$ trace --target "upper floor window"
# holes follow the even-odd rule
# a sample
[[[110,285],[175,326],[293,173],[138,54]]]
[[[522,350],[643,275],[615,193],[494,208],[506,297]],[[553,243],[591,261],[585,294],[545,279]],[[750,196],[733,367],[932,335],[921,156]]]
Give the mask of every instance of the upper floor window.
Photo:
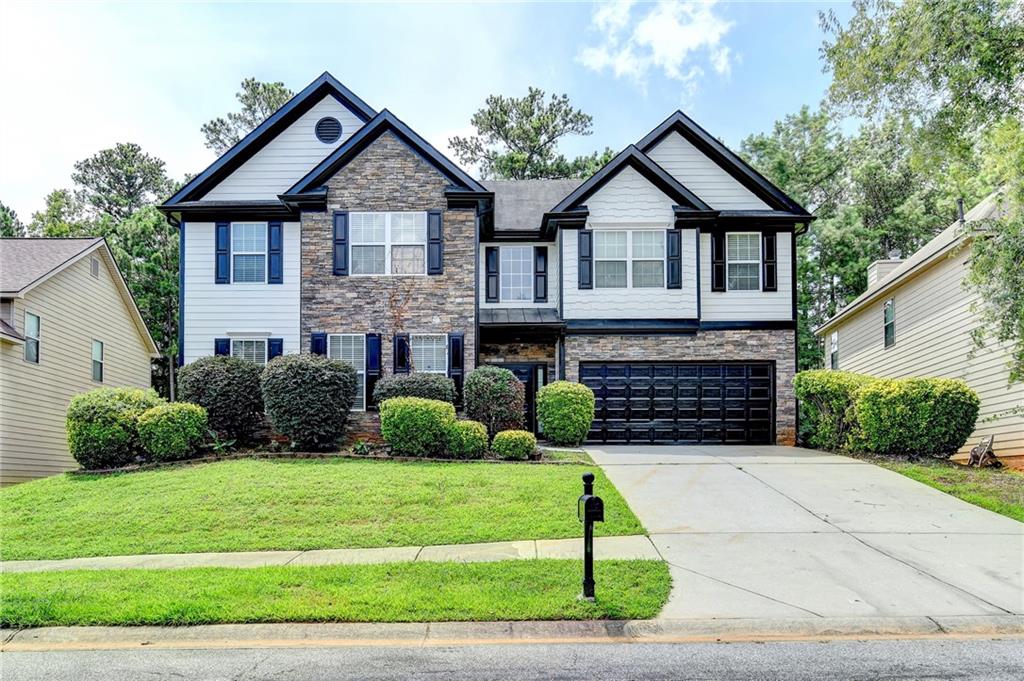
[[[410,339],[411,347],[412,369],[417,372],[440,373],[447,373],[447,336],[443,334],[413,334]]]
[[[27,362],[39,363],[40,359],[40,333],[41,329],[39,316],[25,311],[25,318],[24,322],[25,336],[24,357]]]
[[[759,290],[761,262],[760,251],[760,235],[756,233],[727,233],[726,246],[727,286],[728,290]]]
[[[664,288],[664,262],[666,237],[663,231],[637,231],[630,233],[632,253],[632,288]]]
[[[263,223],[232,223],[231,235],[232,239],[232,280],[237,283],[266,283],[267,223]]]
[[[534,297],[533,280],[534,254],[532,246],[501,246],[500,251],[500,275],[501,281],[500,301],[525,301],[532,302]]]
[[[267,361],[267,343],[266,339],[231,339],[231,356],[264,365]]]
[[[839,370],[838,340],[838,331],[833,331],[830,337],[830,368],[834,370]]]
[[[387,274],[408,275],[426,275],[426,212],[413,212],[391,213],[350,213],[351,275]]]
[[[666,238],[664,230],[638,230],[626,231],[594,230],[594,284],[596,288],[660,288],[665,286],[664,273],[665,242]]]
[[[103,382],[104,356],[104,345],[102,341],[92,340],[92,378],[94,381]]]
[[[357,371],[357,380],[356,393],[353,408],[360,411],[364,410],[366,401],[365,366],[365,336],[361,334],[333,334],[328,336],[328,357],[347,363]]]
[[[883,311],[884,331],[884,346],[889,347],[893,345],[895,341],[895,302],[893,297],[885,302]]]

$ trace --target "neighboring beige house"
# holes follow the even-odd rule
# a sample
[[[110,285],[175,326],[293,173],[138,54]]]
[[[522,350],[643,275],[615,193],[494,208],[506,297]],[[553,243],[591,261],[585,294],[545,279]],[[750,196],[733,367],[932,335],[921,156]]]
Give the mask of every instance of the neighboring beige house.
[[[976,430],[955,458],[962,461],[973,445],[986,435],[995,435],[995,452],[1005,464],[1024,468],[1024,384],[1008,385],[1008,349],[990,342],[985,349],[977,349],[970,334],[981,322],[971,308],[978,295],[964,287],[963,280],[968,270],[970,223],[999,216],[998,199],[991,195],[904,261],[892,260],[875,261],[868,268],[868,289],[815,331],[825,344],[825,367],[883,377],[933,376],[964,379],[979,395],[982,402]]]
[[[102,386],[150,386],[151,359],[158,351],[104,240],[100,238],[81,239],[0,239],[0,484],[5,485],[54,474],[78,467],[66,448],[65,411],[73,395]]]

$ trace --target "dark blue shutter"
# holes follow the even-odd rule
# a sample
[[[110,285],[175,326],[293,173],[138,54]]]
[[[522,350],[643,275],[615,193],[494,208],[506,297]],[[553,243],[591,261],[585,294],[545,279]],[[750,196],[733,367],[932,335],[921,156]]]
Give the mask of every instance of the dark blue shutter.
[[[375,386],[381,375],[382,371],[382,362],[381,335],[378,333],[367,333],[365,339],[366,365],[365,379],[366,401],[367,409],[373,406],[373,393]]]
[[[717,292],[724,292],[726,288],[725,233],[720,231],[716,231],[710,233],[711,245],[711,290]]]
[[[546,246],[535,246],[534,251],[534,302],[539,303],[547,302],[548,292],[548,251]]]
[[[464,335],[461,333],[450,333],[448,336],[448,374],[455,384],[456,394],[456,403],[461,404],[462,393],[464,378]]]
[[[324,332],[316,332],[311,334],[310,339],[310,353],[318,355],[327,355],[327,334]]]
[[[411,356],[409,335],[405,333],[394,334],[393,341],[393,372],[396,374],[405,374],[410,373],[411,367]]]
[[[217,222],[215,232],[215,284],[226,284],[230,283],[230,236],[231,228],[229,222]]]
[[[499,302],[499,251],[498,247],[485,247],[485,270],[486,274],[485,283],[485,288],[486,302]]]
[[[268,284],[283,284],[283,229],[281,220],[268,222]]]
[[[762,233],[762,290],[772,292],[778,290],[777,276],[777,236],[776,232],[767,231]]]
[[[435,210],[428,212],[427,219],[427,275],[437,275],[443,273],[443,240],[442,217],[441,211]]]
[[[348,213],[339,211],[334,213],[333,218],[333,274],[340,276],[348,276]]]
[[[268,361],[283,354],[283,339],[279,338],[268,338],[268,350],[267,357]]]
[[[593,233],[589,230],[580,230],[578,237],[578,289],[593,289]]]
[[[667,257],[667,266],[666,287],[669,289],[681,289],[682,285],[681,278],[681,231],[677,229],[671,229],[667,231],[666,251]]]
[[[214,354],[220,356],[230,356],[230,338],[216,338],[214,341]]]

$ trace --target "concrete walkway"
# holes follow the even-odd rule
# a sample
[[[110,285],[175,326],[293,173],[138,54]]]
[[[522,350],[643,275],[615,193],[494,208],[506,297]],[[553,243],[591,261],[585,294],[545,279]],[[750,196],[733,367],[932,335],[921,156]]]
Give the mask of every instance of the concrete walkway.
[[[154,569],[200,567],[251,567],[297,565],[367,564],[394,562],[486,562],[517,559],[554,558],[563,559],[579,559],[582,555],[582,538],[531,540],[469,544],[353,549],[173,554],[159,554],[43,560],[8,561],[0,563],[0,572],[34,572],[91,569],[96,570],[138,568]],[[595,538],[595,559],[660,559],[658,551],[645,535],[601,537]]]
[[[589,450],[651,534],[652,542],[670,566],[675,587],[661,618],[808,618],[915,617],[1002,616],[1024,614],[1024,524],[963,502],[898,474],[855,459],[796,448],[772,447],[661,447],[623,446]]]

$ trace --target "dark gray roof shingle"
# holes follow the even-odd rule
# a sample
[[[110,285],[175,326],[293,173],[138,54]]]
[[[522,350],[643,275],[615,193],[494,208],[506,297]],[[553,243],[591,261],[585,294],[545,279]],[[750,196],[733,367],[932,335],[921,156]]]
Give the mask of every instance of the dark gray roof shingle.
[[[533,180],[486,180],[482,182],[489,191],[495,192],[494,209],[495,231],[540,230],[542,216],[550,210],[582,183],[581,179],[537,179]]]
[[[0,239],[0,292],[13,293],[20,291],[102,240],[100,237],[92,238],[61,239],[41,238],[10,238]]]

